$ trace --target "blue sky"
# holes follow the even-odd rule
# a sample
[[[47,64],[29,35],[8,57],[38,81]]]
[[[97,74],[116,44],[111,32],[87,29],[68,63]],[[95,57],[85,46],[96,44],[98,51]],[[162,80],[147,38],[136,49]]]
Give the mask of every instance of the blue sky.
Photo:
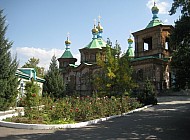
[[[91,41],[92,37],[91,30],[93,27],[95,17],[98,21],[98,16],[101,15],[101,24],[104,28],[103,37],[105,41],[109,37],[114,44],[117,39],[121,46],[122,51],[126,51],[128,46],[127,42],[130,32],[134,32],[145,28],[152,18],[151,10],[150,9],[153,5],[153,0],[95,0],[97,1],[89,0],[0,0],[0,9],[4,9],[4,14],[7,20],[8,28],[6,36],[9,40],[14,42],[12,49],[13,54],[16,54],[21,66],[31,57],[40,58],[40,65],[48,69],[51,58],[54,53],[58,59],[64,51],[65,47],[64,41],[66,40],[68,31],[70,33],[71,49],[72,54],[79,59],[80,56],[79,49],[84,47]],[[155,0],[157,5],[160,10],[159,17],[165,24],[170,24],[174,25],[174,21],[178,19],[179,15],[174,15],[172,16],[168,15],[173,0]]]

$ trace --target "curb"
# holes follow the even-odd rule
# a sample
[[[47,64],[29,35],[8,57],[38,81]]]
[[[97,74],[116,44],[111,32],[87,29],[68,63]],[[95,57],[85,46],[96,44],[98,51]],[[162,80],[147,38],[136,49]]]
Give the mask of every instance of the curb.
[[[6,111],[0,111],[0,115],[2,116],[7,114],[14,113],[16,111],[14,110],[10,110]]]
[[[147,105],[149,106],[144,106],[144,107],[133,110],[126,113],[124,113],[121,115],[116,115],[108,117],[97,119],[92,120],[84,122],[81,122],[73,124],[57,124],[53,125],[39,124],[31,124],[17,123],[2,121],[4,119],[8,117],[17,116],[18,114],[19,113],[10,114],[2,116],[0,116],[0,126],[16,128],[25,129],[36,129],[40,130],[47,129],[56,129],[73,128],[79,128],[84,127],[88,125],[97,124],[99,122],[106,121],[111,119],[120,117],[122,116],[126,116],[133,113],[138,112],[147,108],[151,107],[153,105]]]

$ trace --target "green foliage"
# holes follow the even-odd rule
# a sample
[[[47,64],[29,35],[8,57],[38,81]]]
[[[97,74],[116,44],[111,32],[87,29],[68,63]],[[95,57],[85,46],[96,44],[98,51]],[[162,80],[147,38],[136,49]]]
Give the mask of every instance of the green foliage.
[[[157,100],[155,91],[153,86],[150,81],[150,80],[147,79],[144,86],[144,90],[142,92],[138,93],[138,94],[137,96],[139,101],[145,105],[148,105],[153,104],[153,105],[157,104]]]
[[[189,63],[190,57],[190,13],[190,2],[186,0],[174,0],[172,7],[170,11],[170,14],[175,14],[177,9],[180,8],[181,10],[181,17],[175,23],[175,27],[173,33],[172,31],[171,39],[171,43],[175,51],[172,56],[171,66],[175,76],[175,88],[179,90],[180,89],[190,88],[190,78],[189,74],[190,70],[190,61]]]
[[[184,40],[183,44],[180,44],[177,49],[176,52],[173,53],[173,55],[171,63],[172,68],[174,71],[175,77],[174,81],[175,79],[175,88],[177,89],[181,89],[190,88],[190,74],[189,76],[190,70],[190,60],[189,62],[190,58],[190,38]]]
[[[98,72],[94,74],[94,81],[95,89],[100,92],[103,91],[107,93],[107,95],[118,95],[118,93],[122,94],[126,92],[129,92],[135,85],[132,79],[132,68],[131,68],[129,59],[125,53],[121,58],[120,55],[120,49],[115,49],[119,47],[114,47],[114,49],[109,47],[107,47],[106,50],[106,60],[102,60],[101,57],[98,57],[97,64],[102,68]]]
[[[190,21],[190,17],[188,16],[182,16],[180,19],[175,22],[175,27],[172,33],[171,37],[171,41],[172,45],[174,48],[174,49],[178,49],[178,46],[181,45],[184,40],[190,38],[190,23],[189,25]]]
[[[33,57],[29,59],[28,62],[27,62],[21,67],[26,68],[34,68],[36,72],[37,76],[41,77],[42,79],[44,75],[44,68],[43,67],[39,67],[38,65],[39,63],[39,59]]]
[[[33,119],[34,117],[38,117],[40,116],[39,113],[40,98],[39,94],[40,88],[36,83],[35,84],[33,78],[30,82],[26,82],[25,88],[26,92],[25,102],[26,104],[24,109],[25,111],[25,116],[28,117],[30,118],[28,119]]]
[[[55,56],[53,56],[51,60],[50,66],[48,71],[46,75],[44,77],[45,81],[46,80],[43,87],[44,87],[43,92],[47,92],[47,94],[52,96],[56,98],[59,98],[64,96],[64,83],[63,78],[60,72],[59,73],[59,69],[57,65],[57,61]]]
[[[181,12],[182,15],[189,16],[190,14],[190,1],[188,0],[173,0],[172,6],[169,12],[170,12],[170,16],[171,15],[175,14],[177,9],[180,8]]]
[[[78,122],[90,120],[109,116],[122,114],[120,113],[123,112],[127,112],[133,109],[135,109],[141,106],[136,100],[137,99],[127,97],[123,97],[123,105],[121,105],[120,98],[113,97],[113,96],[110,98],[106,97],[108,96],[100,98],[85,96],[87,97],[66,97],[61,99],[54,102],[52,98],[48,97],[43,98],[43,105],[44,105],[40,110],[40,116],[36,117],[37,112],[33,112],[33,107],[31,111],[30,109],[30,115],[34,118],[31,120],[30,118],[27,122],[26,120],[26,116],[22,117],[24,122],[27,123],[33,123],[35,122],[47,124],[61,124]],[[12,121],[16,120],[18,122],[19,120],[22,121],[21,117],[16,117],[20,119],[15,119],[15,116]]]
[[[26,106],[30,108],[31,107],[38,106],[39,104],[39,95],[40,87],[35,83],[34,82],[33,78],[31,81],[27,82],[26,83],[25,87],[26,95],[26,99],[24,99],[28,102],[26,102]]]
[[[17,89],[18,85],[18,80],[16,76],[15,75],[18,65],[16,58],[12,59],[10,50],[12,46],[13,43],[8,40],[5,36],[7,28],[7,27],[5,24],[6,19],[4,15],[3,17],[3,12],[4,11],[0,10],[0,110],[7,110],[9,107],[17,105],[16,104],[16,98],[18,93]]]

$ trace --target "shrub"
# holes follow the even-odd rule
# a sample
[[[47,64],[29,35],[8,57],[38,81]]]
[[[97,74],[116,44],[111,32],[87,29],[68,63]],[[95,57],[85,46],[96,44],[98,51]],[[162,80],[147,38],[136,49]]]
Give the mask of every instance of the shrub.
[[[49,97],[44,97],[42,101],[43,105],[44,105],[43,108],[39,109],[39,107],[37,107],[25,108],[25,114],[24,119],[15,119],[14,117],[14,120],[23,120],[27,122],[25,118],[27,117],[28,119],[28,123],[32,122],[33,123],[35,122],[47,124],[57,123],[55,124],[71,123],[90,120],[109,116],[121,114],[121,113],[130,111],[131,110],[140,107],[141,105],[135,98],[131,98],[123,96],[122,101],[122,105],[121,103],[121,99],[113,96],[110,98],[106,96],[101,98],[97,97],[92,97],[88,96],[82,97],[71,97],[67,96],[67,97],[60,99],[58,99],[54,101],[54,99]]]
[[[39,93],[40,87],[35,83],[34,82],[33,78],[30,82],[26,82],[26,84],[25,88],[26,92],[25,103],[26,103],[25,110],[25,116],[29,117],[31,119],[35,118],[33,117],[38,118],[39,116],[39,112],[40,98]]]
[[[145,105],[153,104],[153,105],[157,104],[156,92],[155,91],[153,86],[150,81],[151,80],[146,80],[144,87],[144,90],[140,92],[137,96],[139,101]]]

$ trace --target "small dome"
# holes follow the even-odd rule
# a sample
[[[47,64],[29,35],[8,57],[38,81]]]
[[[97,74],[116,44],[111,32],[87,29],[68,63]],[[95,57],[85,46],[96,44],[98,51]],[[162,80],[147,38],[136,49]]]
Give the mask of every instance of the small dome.
[[[94,24],[94,28],[92,29],[92,33],[98,33],[98,30]]]
[[[128,39],[128,42],[129,46],[127,52],[128,57],[129,57],[133,58],[134,56],[134,51],[132,45],[133,41],[131,37],[131,34]]]
[[[128,40],[128,43],[133,43],[133,41],[130,37]]]
[[[65,42],[66,46],[67,45],[71,44],[71,42],[67,36],[67,40]]]
[[[98,24],[97,28],[99,31],[103,31],[103,27],[99,24],[101,23],[99,21]]]
[[[159,10],[158,7],[157,7],[155,2],[154,1],[154,5],[151,10],[152,12],[152,14],[158,14]]]

